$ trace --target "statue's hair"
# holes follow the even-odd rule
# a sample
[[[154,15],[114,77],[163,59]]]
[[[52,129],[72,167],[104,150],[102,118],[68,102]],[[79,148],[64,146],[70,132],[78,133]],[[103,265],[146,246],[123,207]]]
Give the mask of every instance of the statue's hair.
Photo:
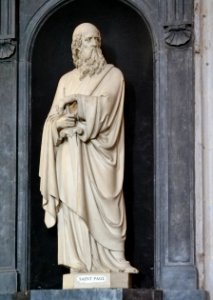
[[[72,56],[74,65],[78,68],[79,66],[79,53],[81,48],[82,42],[82,35],[78,35],[74,37],[76,38],[72,40],[71,48],[72,52]]]

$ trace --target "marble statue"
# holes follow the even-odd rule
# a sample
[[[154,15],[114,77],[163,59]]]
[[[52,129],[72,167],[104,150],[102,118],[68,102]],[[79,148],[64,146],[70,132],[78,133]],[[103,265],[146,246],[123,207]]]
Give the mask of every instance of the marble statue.
[[[124,172],[124,123],[123,116],[124,94],[124,79],[121,71],[111,64],[107,64],[100,48],[101,42],[100,32],[93,24],[83,23],[74,30],[71,47],[73,59],[76,69],[62,76],[59,82],[53,103],[43,129],[40,164],[40,188],[43,199],[43,207],[45,211],[45,223],[48,228],[58,224],[58,264],[68,267],[71,273],[100,272],[118,272],[135,273],[139,272],[125,259],[124,246],[126,235],[126,216],[122,185]]]

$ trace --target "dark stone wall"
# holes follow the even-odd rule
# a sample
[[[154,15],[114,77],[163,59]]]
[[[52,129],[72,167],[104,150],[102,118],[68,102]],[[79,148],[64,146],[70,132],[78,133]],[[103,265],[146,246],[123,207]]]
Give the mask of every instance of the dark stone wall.
[[[133,281],[134,287],[144,287],[148,288],[153,286],[154,251],[153,170],[153,52],[151,38],[145,23],[136,12],[120,2],[112,0],[106,1],[97,0],[90,2],[81,0],[66,5],[50,17],[41,29],[35,41],[32,59],[32,96],[31,173],[31,242],[30,246],[31,252],[31,288],[56,288],[61,286],[61,274],[63,270],[57,266],[57,236],[56,229],[46,229],[43,220],[43,212],[41,206],[41,198],[39,187],[38,170],[42,127],[52,102],[59,77],[73,68],[70,47],[72,32],[75,26],[83,22],[92,22],[100,29],[102,36],[103,52],[108,62],[112,63],[123,71],[126,83],[125,112],[125,135],[126,143],[125,176],[124,189],[127,209],[128,227],[126,246],[126,256],[141,272]]]

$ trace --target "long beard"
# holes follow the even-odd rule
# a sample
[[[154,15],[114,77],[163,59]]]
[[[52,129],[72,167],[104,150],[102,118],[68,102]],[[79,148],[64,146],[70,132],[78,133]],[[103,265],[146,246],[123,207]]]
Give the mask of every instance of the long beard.
[[[79,69],[80,73],[80,79],[82,79],[86,76],[88,75],[91,77],[96,74],[99,74],[103,69],[106,64],[105,58],[104,57],[100,48],[83,48],[79,54],[79,58],[77,64],[77,68]]]

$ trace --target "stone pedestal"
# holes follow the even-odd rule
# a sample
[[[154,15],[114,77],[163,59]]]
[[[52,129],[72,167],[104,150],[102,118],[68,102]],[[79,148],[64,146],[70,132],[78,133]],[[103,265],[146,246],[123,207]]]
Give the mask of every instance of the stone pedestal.
[[[61,290],[32,290],[20,293],[12,294],[0,294],[0,300],[64,300],[113,300],[205,300],[209,299],[209,298],[206,292],[202,290],[166,290],[162,291],[158,290],[129,289],[128,289],[83,289]]]
[[[69,273],[71,274],[67,274],[63,275],[63,289],[85,289],[92,288],[129,288],[131,284],[131,275],[127,273]]]
[[[84,299],[89,300],[162,300],[162,292],[157,290],[153,290],[131,289],[74,289],[72,290],[32,290],[26,293],[20,293],[13,299],[20,300],[76,300],[80,300]]]
[[[185,289],[187,290],[164,290],[162,299],[165,300],[208,300],[209,298],[207,292],[203,290],[193,289],[195,290],[190,290]]]

